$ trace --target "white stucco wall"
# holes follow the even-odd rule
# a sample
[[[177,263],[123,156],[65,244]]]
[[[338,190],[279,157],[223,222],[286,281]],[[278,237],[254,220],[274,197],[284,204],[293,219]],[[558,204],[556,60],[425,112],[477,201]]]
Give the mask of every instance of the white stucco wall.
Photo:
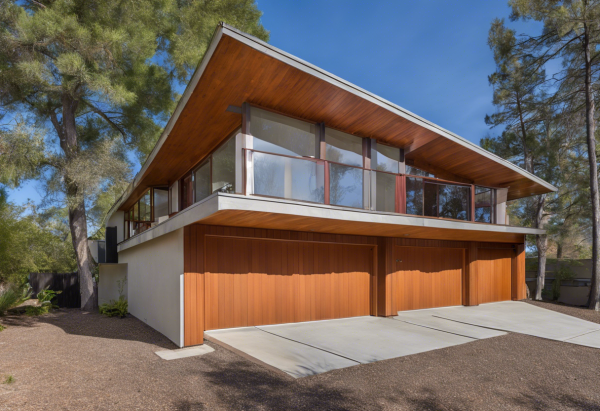
[[[184,258],[183,251],[184,239],[183,228],[177,230],[125,250],[119,252],[119,263],[127,263],[128,295],[129,313],[163,334],[179,346],[183,346],[181,319],[181,293]]]
[[[98,298],[99,304],[109,303],[112,300],[118,300],[119,296],[119,289],[117,281],[127,280],[127,264],[100,264],[99,269]],[[123,290],[123,294],[127,299],[127,282],[124,283]]]

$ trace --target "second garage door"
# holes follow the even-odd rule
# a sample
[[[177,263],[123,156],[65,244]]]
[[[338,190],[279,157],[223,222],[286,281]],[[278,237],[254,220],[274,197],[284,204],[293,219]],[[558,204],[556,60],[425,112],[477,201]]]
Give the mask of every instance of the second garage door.
[[[373,270],[373,246],[225,237],[206,236],[205,296],[205,330],[225,328],[307,321],[370,315],[371,308],[371,277]]]
[[[511,300],[511,265],[513,253],[513,249],[498,249],[480,248],[478,251],[478,269],[479,273],[478,288],[479,304],[485,303]]]
[[[394,254],[395,272],[390,276],[389,289],[389,295],[392,315],[399,311],[458,305],[462,305],[462,282],[464,267],[464,249],[428,247],[408,247],[394,246]]]

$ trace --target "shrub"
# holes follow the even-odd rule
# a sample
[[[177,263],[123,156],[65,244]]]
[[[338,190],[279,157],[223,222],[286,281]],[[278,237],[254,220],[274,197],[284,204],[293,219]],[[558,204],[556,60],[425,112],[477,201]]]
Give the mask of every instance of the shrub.
[[[21,304],[25,301],[29,299],[31,295],[31,287],[27,284],[20,287],[12,285],[8,285],[4,290],[0,291],[0,316],[4,315],[5,312],[9,309],[17,306]]]
[[[53,309],[60,308],[55,303],[56,296],[63,291],[57,291],[49,290],[47,287],[38,292],[37,297],[39,305],[35,306],[27,306],[25,310],[25,314],[29,316],[36,316],[46,314]]]
[[[558,267],[555,273],[555,278],[552,285],[552,300],[558,300],[560,296],[560,289],[562,282],[567,281],[572,281],[576,277],[575,273],[571,269],[571,267],[583,264],[577,261],[571,261],[567,260],[557,262]]]
[[[15,380],[13,376],[12,375],[8,375],[7,377],[6,375],[4,382],[3,380],[3,384],[10,384],[14,382],[15,382]]]
[[[36,316],[45,314],[49,312],[50,308],[47,304],[46,306],[27,306],[25,310],[25,314],[29,316]]]
[[[128,303],[126,299],[123,294],[124,292],[124,287],[127,281],[125,277],[121,280],[117,280],[117,284],[118,288],[119,296],[118,300],[109,300],[111,302],[100,305],[99,310],[100,314],[105,315],[109,317],[116,317],[123,318],[127,315],[128,311]]]
[[[100,305],[99,310],[100,314],[105,315],[109,317],[116,317],[123,318],[127,315],[128,311],[128,303],[126,299],[121,295],[118,300],[112,300],[108,303]]]
[[[59,308],[59,306],[55,304],[56,296],[62,293],[62,291],[57,291],[49,290],[47,286],[37,294],[37,298],[40,306],[44,307],[48,307],[48,310],[53,309]]]
[[[4,330],[6,327],[1,324],[0,325],[0,332]]]

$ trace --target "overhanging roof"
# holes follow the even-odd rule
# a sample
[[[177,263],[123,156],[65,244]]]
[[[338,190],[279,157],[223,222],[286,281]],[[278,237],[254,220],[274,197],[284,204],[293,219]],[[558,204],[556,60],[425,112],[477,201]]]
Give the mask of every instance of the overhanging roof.
[[[555,187],[521,168],[446,130],[388,101],[249,35],[222,23],[217,29],[203,59],[195,72],[166,128],[141,170],[113,209],[126,209],[150,186],[171,183],[186,172],[241,124],[241,115],[227,111],[229,105],[241,106],[245,102],[316,122],[324,122],[327,126],[396,146],[405,148],[407,160],[434,165],[473,183],[496,187],[509,187],[508,200],[555,191]]]

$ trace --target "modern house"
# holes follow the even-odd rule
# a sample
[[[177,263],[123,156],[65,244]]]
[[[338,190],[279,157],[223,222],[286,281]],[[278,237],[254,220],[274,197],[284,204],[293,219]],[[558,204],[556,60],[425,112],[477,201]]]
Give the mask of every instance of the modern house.
[[[221,23],[156,146],[130,186],[111,210],[107,222],[106,263],[100,266],[100,300],[114,298],[116,279],[126,277],[130,313],[150,325],[180,346],[202,344],[204,330],[360,316],[392,316],[398,311],[523,299],[526,295],[525,268],[525,235],[544,231],[507,225],[506,201],[557,190],[552,185],[458,136],[383,99],[234,28]]]

